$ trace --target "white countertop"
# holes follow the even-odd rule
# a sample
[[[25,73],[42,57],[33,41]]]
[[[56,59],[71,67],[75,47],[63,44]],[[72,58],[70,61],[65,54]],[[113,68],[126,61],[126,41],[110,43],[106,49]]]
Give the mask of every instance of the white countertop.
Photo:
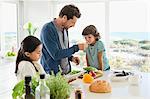
[[[14,72],[15,70],[15,62],[10,62],[6,61],[8,62],[4,62],[0,64],[0,99],[12,99],[11,93],[12,95],[12,89],[17,82],[17,79]]]
[[[90,92],[88,88],[89,88],[89,84],[87,84],[83,83],[82,79],[78,79],[74,81],[71,83],[73,86],[77,86],[80,85],[83,89],[85,98],[83,99],[150,99],[150,73],[140,73],[142,76],[141,82],[140,82],[139,86],[133,86],[128,83],[128,81],[120,82],[114,82],[110,81],[109,76],[108,78],[109,72],[104,72],[104,74],[103,76],[96,79],[95,80],[101,79],[109,81],[112,87],[112,92],[110,93],[94,93]],[[11,95],[12,89],[16,83],[17,81],[14,72],[15,67],[15,63],[8,63],[10,64],[0,65],[0,99],[11,99]],[[73,91],[69,99],[75,99],[75,96]]]
[[[109,82],[110,82],[112,88],[112,92],[110,93],[93,93],[89,91],[89,88],[88,90],[90,84],[87,84],[82,81],[82,79],[78,79],[72,82],[71,85],[77,87],[75,86],[79,86],[83,89],[83,93],[84,97],[83,99],[150,99],[150,73],[141,73],[140,71],[139,75],[140,73],[142,77],[139,85],[133,85],[129,84],[128,80],[115,82],[110,80],[109,76],[110,72],[108,70],[106,73],[105,71],[103,76],[96,79],[94,80],[105,80]],[[70,98],[71,99],[75,99],[75,96],[73,91]]]

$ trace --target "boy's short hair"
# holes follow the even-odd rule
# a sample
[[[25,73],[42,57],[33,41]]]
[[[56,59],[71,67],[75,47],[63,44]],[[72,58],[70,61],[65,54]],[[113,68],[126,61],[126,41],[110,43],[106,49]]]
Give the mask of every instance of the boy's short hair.
[[[94,25],[90,25],[86,27],[85,27],[82,33],[83,36],[91,34],[95,37],[96,37],[96,41],[97,41],[101,38],[100,37],[99,33]]]

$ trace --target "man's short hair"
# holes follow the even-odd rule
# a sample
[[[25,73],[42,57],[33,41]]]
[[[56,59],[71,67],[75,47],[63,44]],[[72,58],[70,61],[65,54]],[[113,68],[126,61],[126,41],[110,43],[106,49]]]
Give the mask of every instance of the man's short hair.
[[[67,16],[67,20],[72,19],[73,19],[73,16],[77,16],[75,17],[80,18],[81,14],[78,8],[74,5],[68,5],[64,6],[61,10],[59,14],[59,17],[63,17],[65,14]]]

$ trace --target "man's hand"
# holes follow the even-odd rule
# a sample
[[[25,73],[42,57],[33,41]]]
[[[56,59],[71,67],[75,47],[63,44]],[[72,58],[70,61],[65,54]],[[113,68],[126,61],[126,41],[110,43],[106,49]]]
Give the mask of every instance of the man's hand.
[[[78,57],[72,57],[72,62],[73,62],[77,65],[79,65],[80,61]]]

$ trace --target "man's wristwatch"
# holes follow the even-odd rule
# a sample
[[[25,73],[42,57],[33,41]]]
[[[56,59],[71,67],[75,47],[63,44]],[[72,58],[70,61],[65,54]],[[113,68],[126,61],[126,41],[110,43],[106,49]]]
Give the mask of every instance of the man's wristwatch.
[[[74,51],[77,52],[79,51],[79,49],[78,45],[74,45]]]

